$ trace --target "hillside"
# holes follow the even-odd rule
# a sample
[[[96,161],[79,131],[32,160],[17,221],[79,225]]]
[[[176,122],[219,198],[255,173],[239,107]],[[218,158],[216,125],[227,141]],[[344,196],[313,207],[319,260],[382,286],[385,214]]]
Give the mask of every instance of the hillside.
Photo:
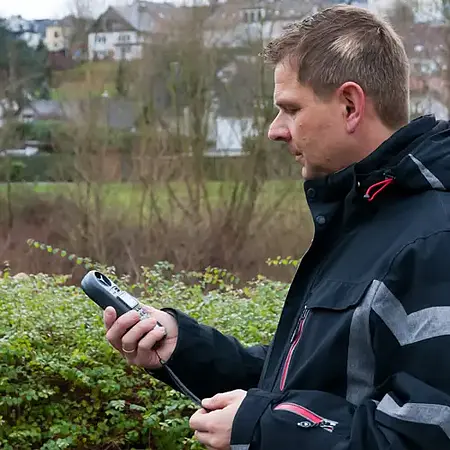
[[[91,61],[80,65],[75,68],[63,71],[55,72],[52,78],[52,98],[60,100],[72,100],[81,98],[85,98],[91,95],[99,97],[106,89],[110,95],[116,95],[116,82],[120,65],[115,61]],[[137,71],[136,62],[127,62],[127,71],[131,73]]]

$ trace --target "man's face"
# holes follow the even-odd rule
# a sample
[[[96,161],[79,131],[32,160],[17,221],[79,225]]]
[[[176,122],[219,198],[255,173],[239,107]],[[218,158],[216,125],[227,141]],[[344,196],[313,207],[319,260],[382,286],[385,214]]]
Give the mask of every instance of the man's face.
[[[279,63],[275,69],[275,77],[274,100],[279,112],[270,127],[268,137],[272,140],[280,140],[286,142],[291,153],[302,166],[302,175],[304,179],[313,179],[327,175],[343,168],[343,154],[346,150],[346,143],[350,144],[344,119],[345,113],[345,107],[336,95],[325,102],[319,99],[309,87],[304,86],[299,83],[296,71],[287,64]]]

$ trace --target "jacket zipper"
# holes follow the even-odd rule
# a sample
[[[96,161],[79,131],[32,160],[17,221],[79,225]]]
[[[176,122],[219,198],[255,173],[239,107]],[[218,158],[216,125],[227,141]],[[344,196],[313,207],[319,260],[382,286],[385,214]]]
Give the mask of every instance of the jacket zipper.
[[[273,409],[278,410],[287,411],[295,414],[306,420],[301,421],[297,425],[303,428],[310,428],[319,427],[329,432],[333,432],[335,428],[339,423],[322,417],[308,409],[300,405],[290,402],[280,404]]]
[[[289,369],[293,354],[302,336],[305,322],[310,312],[310,310],[305,306],[298,323],[295,329],[290,342],[290,347],[286,357],[282,372],[280,383],[280,390],[283,391],[285,387],[287,377]]]

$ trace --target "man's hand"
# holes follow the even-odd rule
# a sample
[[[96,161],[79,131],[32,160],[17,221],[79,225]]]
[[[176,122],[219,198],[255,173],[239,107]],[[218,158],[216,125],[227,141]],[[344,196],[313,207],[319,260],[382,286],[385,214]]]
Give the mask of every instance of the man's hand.
[[[241,390],[236,390],[229,392],[215,395],[213,398],[202,400],[202,405],[205,409],[198,410],[190,419],[190,426],[195,432],[196,438],[210,450],[230,450],[231,434],[233,422],[236,414],[240,406],[248,392]]]
[[[115,310],[111,307],[106,308],[104,312],[104,323],[107,330],[106,338],[114,348],[120,352],[127,360],[130,365],[135,365],[151,369],[156,369],[161,367],[159,357],[166,361],[170,358],[175,348],[178,336],[178,325],[175,318],[169,314],[151,307],[142,306],[152,317],[141,321],[139,315],[136,311],[130,311],[118,318]],[[155,328],[157,320],[161,323],[163,329]],[[154,346],[158,343],[157,354]]]

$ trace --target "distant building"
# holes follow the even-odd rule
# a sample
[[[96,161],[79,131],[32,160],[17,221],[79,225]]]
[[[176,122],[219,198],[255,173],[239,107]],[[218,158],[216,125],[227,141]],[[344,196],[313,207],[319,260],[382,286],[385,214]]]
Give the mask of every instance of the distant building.
[[[206,45],[210,47],[242,47],[254,42],[266,42],[282,33],[283,29],[291,23],[302,19],[306,16],[330,5],[346,3],[341,0],[302,0],[230,0],[216,3],[212,13],[205,23],[204,40]],[[370,7],[370,0],[362,0],[351,3],[363,7]]]
[[[44,41],[46,36],[46,31],[47,27],[55,25],[59,22],[58,21],[53,19],[39,19],[33,21],[34,28],[35,32],[39,34],[42,40]]]
[[[244,47],[253,42],[266,41],[279,34],[286,25],[305,16],[318,8],[313,0],[306,0],[302,2],[295,0],[282,0],[275,2],[260,0],[230,0],[225,3],[217,5],[209,18],[205,21],[204,36],[205,45],[209,47]]]
[[[36,120],[56,120],[60,119],[63,115],[63,111],[60,103],[56,101],[50,100],[33,100],[20,111],[19,118],[22,122],[27,123],[33,122]]]
[[[69,15],[57,22],[61,29],[62,34],[61,43],[64,42],[64,50],[67,58],[77,61],[88,59],[88,35],[92,27],[96,20],[85,17],[77,17],[73,15]]]
[[[47,26],[46,30],[44,42],[49,52],[59,52],[67,49],[68,45],[68,40],[65,31],[61,25],[55,25]]]
[[[23,18],[19,14],[6,19],[5,23],[8,30],[14,35],[18,38],[26,42],[29,47],[34,48],[38,47],[42,40],[41,35],[37,31],[35,26],[34,21],[30,21]]]
[[[150,39],[152,35],[161,32],[160,24],[169,17],[172,12],[176,9],[172,4],[164,3],[156,3],[141,1],[134,1],[133,3],[125,6],[109,7],[97,20],[93,25],[90,31],[88,39],[88,44],[89,60],[101,59],[128,60],[138,59],[142,58],[143,52],[143,45]]]

